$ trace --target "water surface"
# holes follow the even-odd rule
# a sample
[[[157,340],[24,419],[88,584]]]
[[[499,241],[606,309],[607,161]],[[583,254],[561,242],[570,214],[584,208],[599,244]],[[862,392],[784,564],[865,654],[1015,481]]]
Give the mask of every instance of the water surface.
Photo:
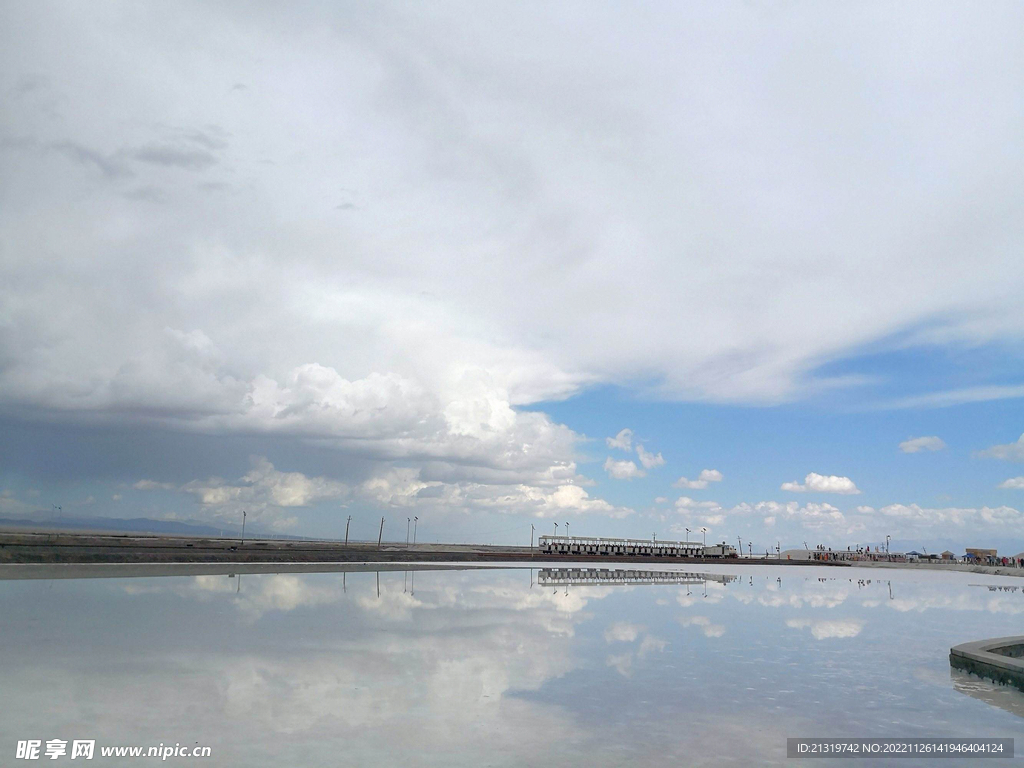
[[[787,736],[931,736],[1024,737],[1024,695],[949,670],[948,648],[961,642],[1024,632],[1024,580],[970,574],[845,568],[708,566],[702,574],[677,575],[660,583],[621,584],[589,574],[517,569],[303,573],[0,581],[1,754],[12,757],[19,738],[94,738],[101,744],[197,743],[213,747],[211,764],[228,766],[689,765],[771,765],[784,763]]]

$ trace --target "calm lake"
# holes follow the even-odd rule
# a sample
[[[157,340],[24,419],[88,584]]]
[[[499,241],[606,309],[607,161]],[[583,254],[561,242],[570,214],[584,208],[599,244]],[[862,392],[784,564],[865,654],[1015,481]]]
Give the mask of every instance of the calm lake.
[[[699,573],[621,574],[533,568],[176,576],[0,581],[1,765],[14,764],[16,742],[25,739],[95,739],[98,745],[199,744],[213,748],[204,765],[232,766],[772,765],[786,763],[786,737],[948,736],[1017,737],[1017,754],[1024,754],[1024,694],[949,670],[949,648],[963,642],[1024,632],[1024,579],[953,573],[843,568],[708,566]],[[977,764],[977,760],[945,759],[941,765]],[[64,757],[46,764],[79,763]]]

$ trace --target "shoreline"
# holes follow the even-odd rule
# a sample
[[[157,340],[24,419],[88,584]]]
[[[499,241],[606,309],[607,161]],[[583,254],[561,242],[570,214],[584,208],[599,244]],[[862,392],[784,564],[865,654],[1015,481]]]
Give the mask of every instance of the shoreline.
[[[722,558],[640,556],[566,555],[539,552],[537,548],[488,545],[370,542],[349,542],[307,540],[249,539],[244,542],[231,538],[96,533],[28,532],[0,532],[0,568],[30,565],[178,565],[198,564],[227,566],[244,564],[268,567],[314,565],[343,567],[358,564],[412,564],[449,563],[453,564],[576,563],[583,565],[659,565],[811,566],[897,569],[907,571],[951,571],[1024,578],[1024,568],[936,562],[914,563],[878,561],[829,561],[731,557]]]

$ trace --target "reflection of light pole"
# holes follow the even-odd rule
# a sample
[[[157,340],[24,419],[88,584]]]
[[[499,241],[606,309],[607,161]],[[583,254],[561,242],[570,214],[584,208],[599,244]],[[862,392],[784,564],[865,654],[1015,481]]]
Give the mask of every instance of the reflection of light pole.
[[[418,516],[414,516],[413,521],[413,544],[416,545],[417,536]]]
[[[243,522],[241,536],[241,544],[244,545],[244,532],[246,516],[246,512],[247,511],[243,510]]]
[[[349,515],[347,521],[346,526],[345,543],[347,547],[349,540],[349,530],[351,519],[351,515]]]

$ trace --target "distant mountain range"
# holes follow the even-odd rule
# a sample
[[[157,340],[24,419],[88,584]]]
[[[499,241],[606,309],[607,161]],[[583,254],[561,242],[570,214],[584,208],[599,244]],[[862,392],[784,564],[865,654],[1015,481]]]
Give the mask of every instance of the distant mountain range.
[[[142,518],[74,517],[52,517],[48,516],[36,519],[20,518],[0,518],[0,529],[9,530],[26,530],[99,531],[133,533],[171,534],[203,536],[240,536],[240,528],[229,526],[216,527],[197,521],[183,521]],[[253,535],[264,535],[260,530],[249,527],[247,533],[251,530]]]

